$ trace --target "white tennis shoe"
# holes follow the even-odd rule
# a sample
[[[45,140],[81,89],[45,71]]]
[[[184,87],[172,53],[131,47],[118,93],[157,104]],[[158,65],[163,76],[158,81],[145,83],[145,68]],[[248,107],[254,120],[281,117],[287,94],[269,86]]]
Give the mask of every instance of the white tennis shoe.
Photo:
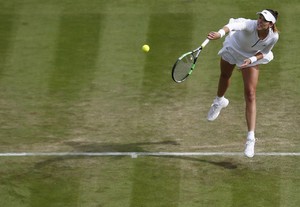
[[[218,98],[215,98],[208,113],[207,120],[210,121],[214,121],[219,115],[222,108],[226,108],[228,106],[229,102],[229,100],[224,97],[219,101]]]
[[[251,138],[247,138],[247,140],[245,146],[245,150],[244,152],[245,156],[250,157],[248,158],[252,158],[254,155],[254,154],[255,138],[249,139]]]

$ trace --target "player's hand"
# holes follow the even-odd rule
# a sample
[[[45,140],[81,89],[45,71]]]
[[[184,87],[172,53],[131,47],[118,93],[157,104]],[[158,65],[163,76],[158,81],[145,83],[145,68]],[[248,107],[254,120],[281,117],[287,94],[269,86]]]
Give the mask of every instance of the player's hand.
[[[251,64],[251,60],[249,59],[245,59],[243,65],[242,63],[241,68],[245,68],[246,67],[250,64]]]
[[[221,38],[221,34],[217,32],[212,32],[214,31],[210,32],[207,36],[208,39],[212,40],[216,40]]]

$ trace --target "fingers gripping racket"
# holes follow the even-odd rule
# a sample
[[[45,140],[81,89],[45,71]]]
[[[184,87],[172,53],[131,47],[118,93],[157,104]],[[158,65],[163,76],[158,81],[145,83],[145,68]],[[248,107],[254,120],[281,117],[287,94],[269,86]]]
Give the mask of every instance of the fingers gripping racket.
[[[194,50],[186,53],[179,57],[175,63],[172,69],[172,78],[175,82],[180,83],[187,79],[188,76],[192,73],[199,55],[203,48],[208,44],[209,40],[210,39],[206,39],[201,45],[201,46]]]

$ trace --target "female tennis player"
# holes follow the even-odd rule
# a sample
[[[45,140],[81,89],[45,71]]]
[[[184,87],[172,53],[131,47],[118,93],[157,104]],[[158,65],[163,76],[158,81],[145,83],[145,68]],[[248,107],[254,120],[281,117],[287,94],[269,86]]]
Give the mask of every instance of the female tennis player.
[[[239,68],[242,74],[244,85],[244,94],[246,105],[245,113],[248,131],[244,154],[248,157],[254,157],[255,135],[256,113],[256,90],[259,74],[259,65],[269,63],[273,58],[273,54],[271,50],[278,40],[279,37],[277,29],[275,24],[278,16],[278,12],[270,9],[266,9],[257,13],[259,15],[257,20],[253,20],[241,18],[237,19],[230,19],[229,23],[217,32],[210,32],[207,37],[209,40],[216,40],[221,38],[228,33],[223,44],[223,48],[217,53],[221,56],[220,65],[221,69],[218,86],[217,95],[213,102],[209,111],[207,119],[211,121],[215,120],[218,116],[222,108],[226,108],[230,101],[224,97],[225,93],[229,86],[232,73],[236,65]]]

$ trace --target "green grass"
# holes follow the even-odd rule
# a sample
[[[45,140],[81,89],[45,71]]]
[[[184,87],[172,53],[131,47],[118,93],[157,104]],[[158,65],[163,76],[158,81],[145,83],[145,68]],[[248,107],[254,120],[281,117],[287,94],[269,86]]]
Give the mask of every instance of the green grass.
[[[299,134],[300,116],[298,109],[300,98],[299,87],[300,73],[298,67],[300,63],[298,56],[300,48],[297,39],[299,32],[299,13],[300,5],[297,0],[279,1],[252,1],[236,0],[229,2],[219,0],[209,1],[183,0],[120,0],[110,1],[88,0],[14,0],[8,1],[0,0],[0,152],[156,152],[160,151],[175,152],[204,152],[209,151],[242,152],[246,133],[242,81],[240,72],[234,72],[232,83],[227,95],[232,103],[214,123],[206,122],[206,114],[216,91],[219,72],[219,58],[217,54],[223,41],[211,42],[205,49],[193,74],[184,84],[173,84],[170,75],[171,67],[178,56],[187,51],[196,48],[205,38],[208,31],[220,29],[232,17],[256,18],[255,13],[265,8],[273,8],[279,11],[278,27],[280,31],[280,40],[274,48],[275,59],[270,64],[261,66],[260,79],[257,93],[258,105],[257,132],[258,141],[256,147],[256,152],[300,152]],[[148,207],[238,206],[293,207],[299,206],[300,172],[299,157],[266,157],[258,156],[251,159],[235,156],[217,157],[140,157],[133,159],[126,157],[0,157],[0,207],[47,206]],[[150,44],[151,50],[146,54],[141,51],[142,44]]]

